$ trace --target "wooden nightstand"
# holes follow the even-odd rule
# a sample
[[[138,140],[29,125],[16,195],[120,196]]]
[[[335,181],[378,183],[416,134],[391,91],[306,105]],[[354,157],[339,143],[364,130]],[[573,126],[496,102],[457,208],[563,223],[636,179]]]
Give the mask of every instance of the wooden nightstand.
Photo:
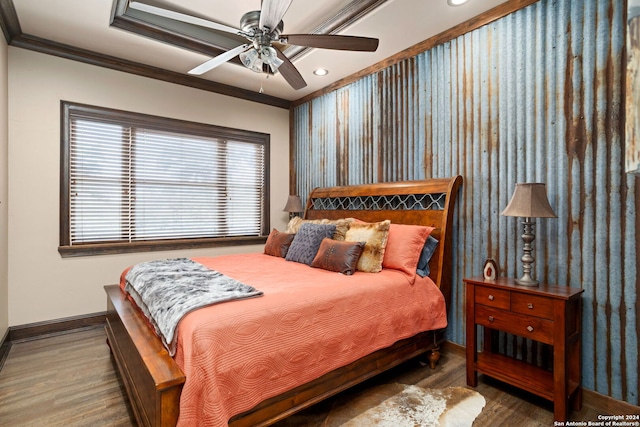
[[[482,277],[466,278],[466,333],[467,385],[477,387],[479,372],[521,388],[549,400],[554,403],[554,417],[556,421],[567,421],[570,402],[573,409],[580,410],[582,401],[581,382],[581,299],[582,289],[542,284],[538,287],[527,287],[516,285],[514,279],[500,278],[494,281],[485,281]],[[553,346],[553,372],[534,365],[491,351],[491,330],[499,330]],[[485,328],[484,352],[477,352],[477,324]]]

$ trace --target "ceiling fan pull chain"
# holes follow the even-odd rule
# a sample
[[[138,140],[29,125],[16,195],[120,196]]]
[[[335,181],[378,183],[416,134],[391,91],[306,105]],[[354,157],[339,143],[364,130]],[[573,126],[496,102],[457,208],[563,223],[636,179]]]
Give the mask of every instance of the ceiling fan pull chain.
[[[263,86],[263,82],[261,78],[260,88],[259,92],[261,95],[264,91]],[[268,74],[266,74],[265,81],[268,80],[270,75]]]

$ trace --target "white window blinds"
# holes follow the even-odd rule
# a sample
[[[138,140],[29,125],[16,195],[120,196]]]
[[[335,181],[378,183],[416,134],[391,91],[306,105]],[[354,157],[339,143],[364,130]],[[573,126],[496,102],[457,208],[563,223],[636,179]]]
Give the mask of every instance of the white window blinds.
[[[173,239],[227,238],[264,235],[266,229],[266,144],[252,141],[203,136],[200,129],[194,134],[151,126],[137,125],[135,121],[101,117],[99,111],[90,114],[70,108],[68,116],[68,246],[96,243],[122,243],[145,242]]]

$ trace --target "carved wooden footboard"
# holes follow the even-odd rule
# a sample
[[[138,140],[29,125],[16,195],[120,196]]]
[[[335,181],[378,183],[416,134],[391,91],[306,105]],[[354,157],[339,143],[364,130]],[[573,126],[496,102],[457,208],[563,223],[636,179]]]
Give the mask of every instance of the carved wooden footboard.
[[[355,217],[368,222],[390,219],[394,223],[428,225],[436,227],[432,234],[441,241],[430,263],[431,277],[442,292],[449,308],[451,280],[451,245],[454,202],[463,178],[458,176],[453,178],[315,189],[308,198],[305,213],[306,219]],[[118,371],[121,375],[137,421],[140,426],[174,426],[178,420],[180,395],[185,379],[184,375],[148,325],[146,320],[116,284],[105,287],[108,299],[106,333]],[[427,331],[397,342],[392,346],[375,352],[306,384],[265,401],[248,411],[233,417],[228,423],[232,426],[265,426],[275,422],[419,355],[437,348],[443,339],[443,331]]]

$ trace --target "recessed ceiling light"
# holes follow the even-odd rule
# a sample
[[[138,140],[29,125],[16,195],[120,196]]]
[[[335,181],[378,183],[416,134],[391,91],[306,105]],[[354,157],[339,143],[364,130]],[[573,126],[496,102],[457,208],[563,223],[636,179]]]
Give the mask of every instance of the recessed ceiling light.
[[[328,74],[329,72],[328,70],[323,68],[320,68],[313,71],[313,74],[317,76],[324,76]]]
[[[448,4],[451,6],[459,6],[467,2],[469,0],[447,0]]]

